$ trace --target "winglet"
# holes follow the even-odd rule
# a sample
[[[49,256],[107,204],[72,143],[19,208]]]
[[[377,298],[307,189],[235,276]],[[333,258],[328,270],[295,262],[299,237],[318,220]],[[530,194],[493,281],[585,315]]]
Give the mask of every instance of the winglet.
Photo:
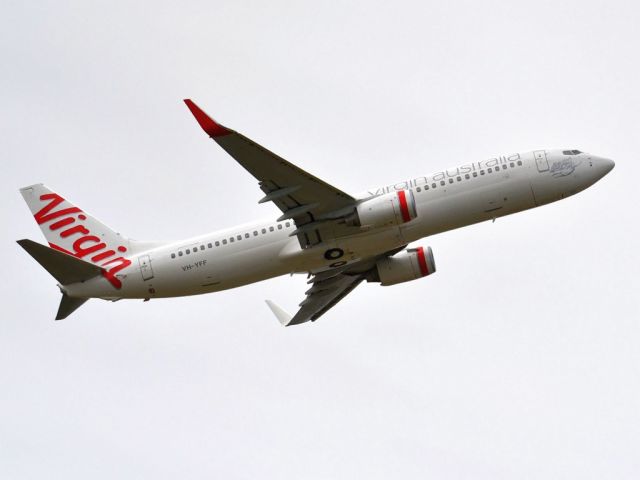
[[[212,138],[223,136],[233,133],[232,131],[217,123],[211,118],[190,99],[184,99],[185,103],[203,130]]]
[[[265,301],[272,312],[283,326],[288,326],[292,319],[292,316],[276,304],[269,300],[265,300]]]

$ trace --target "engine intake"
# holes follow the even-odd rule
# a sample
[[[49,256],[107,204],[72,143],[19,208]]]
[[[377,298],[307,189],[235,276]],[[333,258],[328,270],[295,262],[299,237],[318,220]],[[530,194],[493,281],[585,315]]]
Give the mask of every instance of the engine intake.
[[[404,250],[393,256],[379,260],[376,264],[376,268],[379,279],[383,286],[387,286],[418,279],[429,275],[435,272],[436,268],[431,247],[418,247]]]
[[[400,190],[375,197],[367,200],[358,205],[352,215],[347,218],[347,223],[354,226],[369,227],[380,227],[394,225],[399,225],[408,222],[417,217],[416,205],[414,196],[412,190]]]

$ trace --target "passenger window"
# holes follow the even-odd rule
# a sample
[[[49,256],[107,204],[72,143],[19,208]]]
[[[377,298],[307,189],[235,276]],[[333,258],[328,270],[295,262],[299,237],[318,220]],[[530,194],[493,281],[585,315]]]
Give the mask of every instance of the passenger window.
[[[445,186],[445,184],[444,180],[441,180],[440,183],[441,186]]]
[[[242,240],[242,235],[237,235],[237,237],[236,237],[238,241],[241,240]]]
[[[188,254],[190,254],[190,249],[186,249],[185,253]]]
[[[228,239],[223,239],[222,243],[225,245],[228,243],[227,240]]]
[[[213,243],[208,243],[207,247],[210,249],[211,249],[213,245],[211,244]]]
[[[510,164],[511,169],[512,167],[513,169],[515,165],[512,161]]]
[[[266,232],[267,232],[265,228],[264,228],[261,230],[262,234],[266,234]]]
[[[480,175],[485,175],[485,171],[483,170],[481,170],[480,173]]]
[[[172,253],[171,256],[172,259],[176,258],[176,257],[175,253]]]
[[[245,233],[245,238],[249,238],[250,236],[250,234],[249,233]]]
[[[472,173],[473,177],[477,177],[477,172],[473,171],[475,172]]]
[[[218,241],[216,241],[215,244],[216,247],[220,246],[220,242]]]
[[[283,227],[282,224],[278,224],[278,228],[280,231]]]
[[[459,175],[456,179],[459,183],[462,179]]]
[[[234,237],[230,237],[229,240],[230,243],[233,243],[235,241]]]
[[[470,179],[470,175],[469,174],[465,174],[465,179],[468,180]]]
[[[522,161],[518,160],[517,163],[518,166],[522,166]]]
[[[181,251],[179,251],[178,254],[178,256],[183,256],[183,252]]]
[[[421,187],[416,187],[416,191],[419,192],[421,192]]]
[[[205,250],[205,246],[203,245],[201,245],[200,248],[201,251]]]
[[[258,231],[254,231],[253,234],[254,236],[258,236]]]
[[[487,171],[487,173],[492,173],[492,168],[488,168]]]
[[[274,227],[272,226],[270,226],[269,229],[270,232],[273,232],[274,231]]]
[[[431,187],[434,189],[438,186],[437,185],[436,183],[432,183]]]
[[[290,223],[288,222],[286,222],[285,225],[288,229],[290,227]]]
[[[424,190],[425,188],[425,191],[429,190],[429,185],[425,185]]]

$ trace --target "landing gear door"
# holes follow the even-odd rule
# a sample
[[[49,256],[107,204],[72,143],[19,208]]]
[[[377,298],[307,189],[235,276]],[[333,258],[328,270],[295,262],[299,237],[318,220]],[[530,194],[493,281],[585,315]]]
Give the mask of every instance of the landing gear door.
[[[546,151],[542,150],[543,151],[533,151],[538,171],[540,172],[544,172],[549,170],[549,166],[546,154]]]
[[[151,280],[154,276],[151,264],[150,255],[143,255],[139,257],[139,263],[142,279],[145,281]]]

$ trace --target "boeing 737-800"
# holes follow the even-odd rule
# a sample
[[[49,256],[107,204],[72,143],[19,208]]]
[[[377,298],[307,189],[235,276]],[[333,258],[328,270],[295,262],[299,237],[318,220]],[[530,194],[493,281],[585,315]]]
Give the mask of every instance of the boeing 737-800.
[[[543,205],[572,195],[594,184],[615,166],[612,160],[575,150],[543,150],[505,155],[410,179],[354,195],[341,191],[264,148],[241,134],[217,123],[190,100],[184,101],[203,130],[256,179],[264,195],[258,202],[272,202],[283,214],[270,222],[251,223],[174,242],[143,242],[130,239],[111,229],[46,186],[38,184],[23,188],[21,192],[50,246],[45,246],[29,240],[19,240],[19,244],[57,280],[62,296],[56,319],[64,319],[90,298],[110,300],[131,299],[152,299],[209,293],[241,286],[290,273],[307,273],[310,286],[296,314],[290,315],[274,303],[266,301],[283,326],[317,320],[364,280],[387,286],[418,279],[433,274],[436,269],[431,247],[407,246],[425,237]]]

